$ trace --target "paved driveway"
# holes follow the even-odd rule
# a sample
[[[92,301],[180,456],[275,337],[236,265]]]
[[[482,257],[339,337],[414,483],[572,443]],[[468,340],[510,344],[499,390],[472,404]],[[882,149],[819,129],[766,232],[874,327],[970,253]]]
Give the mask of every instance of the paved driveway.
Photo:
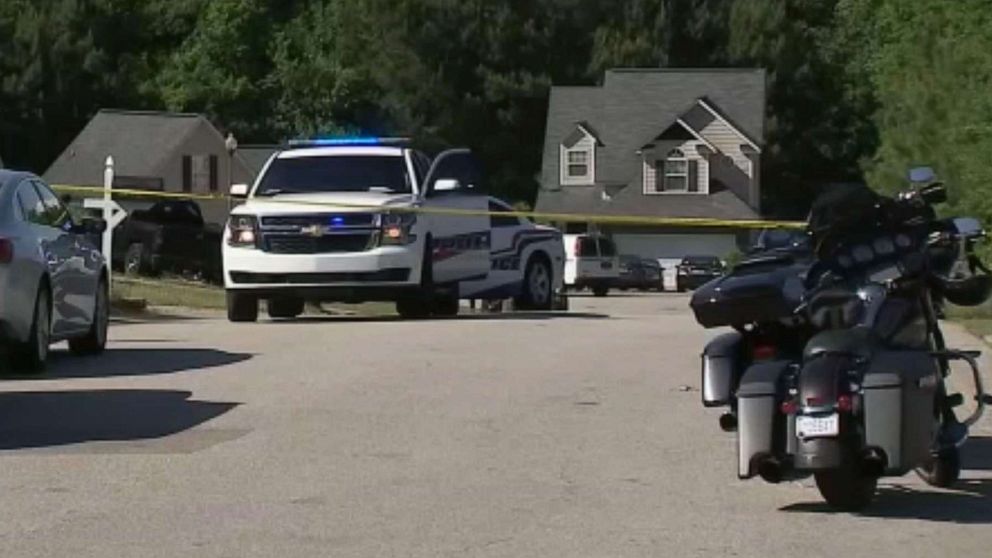
[[[102,359],[78,360],[59,354],[46,380],[0,380],[0,554],[4,556],[142,557],[493,556],[521,557],[758,556],[985,556],[992,544],[992,417],[967,454],[965,481],[957,492],[938,492],[910,477],[884,483],[876,506],[865,516],[827,513],[810,481],[773,486],[736,480],[734,438],[717,430],[717,411],[704,411],[699,402],[698,353],[709,334],[695,327],[682,296],[639,296],[575,299],[570,317],[498,317],[429,322],[338,320],[240,325],[206,319],[114,327],[112,348]]]

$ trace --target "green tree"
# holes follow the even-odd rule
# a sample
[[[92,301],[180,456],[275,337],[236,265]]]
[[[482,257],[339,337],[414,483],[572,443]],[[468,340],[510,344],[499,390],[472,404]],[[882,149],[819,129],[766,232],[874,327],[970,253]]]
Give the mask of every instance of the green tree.
[[[276,20],[267,0],[212,0],[202,9],[195,28],[164,67],[156,82],[166,106],[172,110],[205,112],[215,121],[236,132],[245,140],[263,140],[269,137],[273,93],[269,77],[272,67],[269,44],[273,41]]]
[[[951,201],[950,210],[956,213],[976,214],[988,221],[992,218],[992,168],[988,164],[992,146],[992,97],[988,94],[992,80],[992,7],[987,0],[962,0],[950,3],[937,0],[883,0],[878,3],[871,26],[879,36],[874,54],[867,63],[879,105],[875,121],[881,141],[880,148],[867,166],[872,184],[885,191],[906,188],[906,168],[918,165],[932,165],[947,182]]]

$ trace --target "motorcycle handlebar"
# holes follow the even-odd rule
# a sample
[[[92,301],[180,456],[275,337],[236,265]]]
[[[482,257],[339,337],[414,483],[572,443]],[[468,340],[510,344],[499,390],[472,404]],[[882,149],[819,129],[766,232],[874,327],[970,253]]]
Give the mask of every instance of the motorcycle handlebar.
[[[921,188],[904,191],[897,196],[897,201],[922,203],[930,206],[947,202],[947,191],[944,182],[935,182]]]

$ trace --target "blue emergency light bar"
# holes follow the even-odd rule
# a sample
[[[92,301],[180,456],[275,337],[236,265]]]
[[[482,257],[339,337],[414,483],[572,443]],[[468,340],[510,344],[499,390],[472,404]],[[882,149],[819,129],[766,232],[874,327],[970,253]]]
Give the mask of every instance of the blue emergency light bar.
[[[290,148],[338,147],[361,146],[404,146],[409,145],[410,141],[408,138],[390,138],[368,137],[339,137],[335,138],[298,139],[287,142]]]

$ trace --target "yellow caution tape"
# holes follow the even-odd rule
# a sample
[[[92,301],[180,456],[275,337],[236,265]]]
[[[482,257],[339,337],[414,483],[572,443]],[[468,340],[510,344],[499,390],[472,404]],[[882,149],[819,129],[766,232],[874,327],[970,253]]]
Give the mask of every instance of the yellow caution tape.
[[[282,203],[294,205],[378,211],[386,209],[391,212],[454,216],[515,216],[540,221],[628,225],[663,226],[689,228],[715,228],[766,229],[771,228],[802,229],[807,225],[803,222],[774,220],[731,220],[707,218],[680,218],[637,216],[621,216],[523,211],[494,211],[416,206],[410,207],[384,207],[380,205],[360,204],[341,202],[320,202],[314,201],[265,199],[266,203]],[[134,197],[154,199],[178,199],[200,201],[244,201],[223,195],[211,195],[114,188],[112,192],[114,196]],[[104,188],[95,186],[52,185],[56,191],[104,195]]]

